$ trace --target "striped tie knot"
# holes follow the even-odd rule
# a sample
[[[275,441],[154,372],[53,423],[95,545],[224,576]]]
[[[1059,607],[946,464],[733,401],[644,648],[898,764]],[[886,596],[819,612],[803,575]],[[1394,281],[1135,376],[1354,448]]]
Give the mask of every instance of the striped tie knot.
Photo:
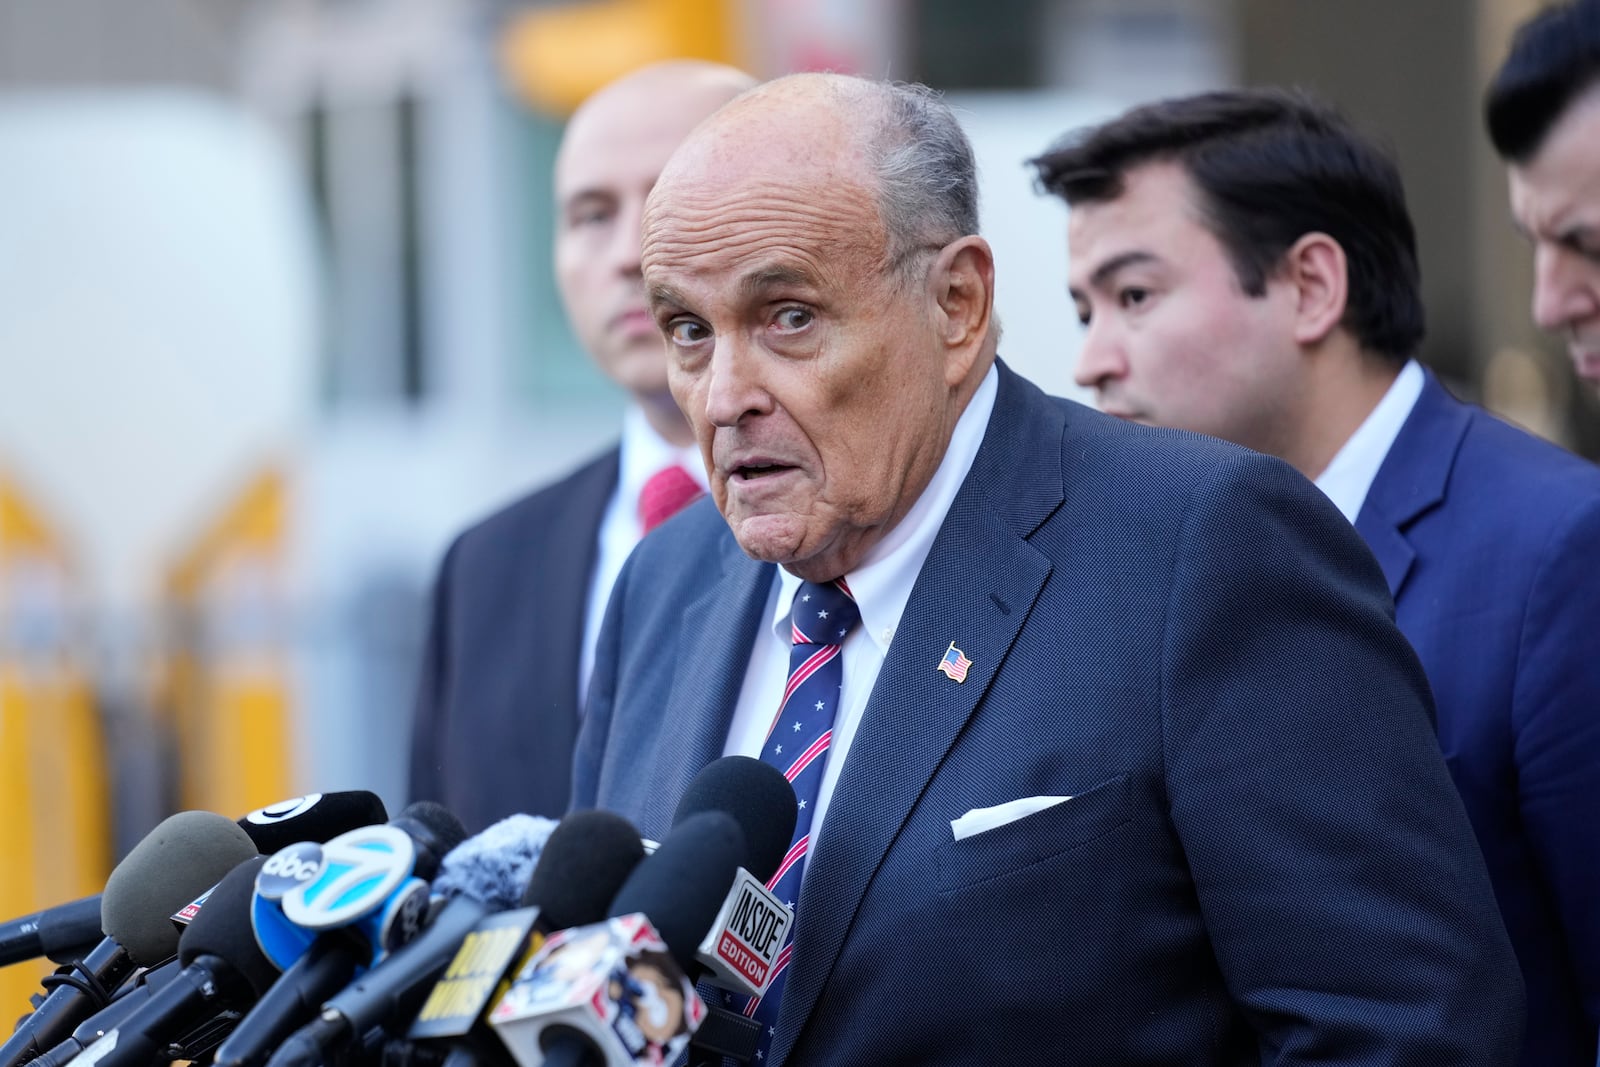
[[[797,645],[840,645],[860,619],[859,608],[841,579],[822,584],[803,582],[796,592],[791,610],[792,642]]]

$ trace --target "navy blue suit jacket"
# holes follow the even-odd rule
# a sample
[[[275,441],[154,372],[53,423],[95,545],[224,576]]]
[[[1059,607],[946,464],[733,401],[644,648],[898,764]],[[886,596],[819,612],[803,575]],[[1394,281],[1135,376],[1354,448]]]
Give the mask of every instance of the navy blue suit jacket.
[[[1521,984],[1472,832],[1437,748],[1421,666],[1389,617],[1392,605],[1370,553],[1324,497],[1286,465],[1218,441],[1130,425],[1044,394],[1002,367],[997,402],[979,453],[936,538],[882,666],[805,874],[787,991],[768,1065],[1141,1064],[1508,1064],[1521,1042]],[[691,776],[721,753],[774,570],[743,555],[714,507],[702,502],[663,526],[633,553],[608,607],[575,765],[575,805],[614,807],[658,837]],[[1073,799],[957,842],[949,823],[969,810],[1039,794]],[[934,669],[953,639],[973,663],[960,685]]]
[[[615,447],[562,480],[521,499],[461,534],[445,554],[435,589],[414,721],[410,774],[410,797],[442,801],[474,832],[514,811],[556,817],[564,812],[571,786],[571,758],[578,727],[578,674],[590,580],[596,562],[597,531],[619,476],[619,453]]]
[[[1600,1013],[1600,677],[1600,469],[1456,400],[1431,376],[1380,469],[1356,523],[1379,560],[1397,604],[1397,622],[1418,652],[1434,690],[1441,747],[1474,825],[1527,984],[1528,1020],[1525,1064],[1588,1067],[1595,1063]]]

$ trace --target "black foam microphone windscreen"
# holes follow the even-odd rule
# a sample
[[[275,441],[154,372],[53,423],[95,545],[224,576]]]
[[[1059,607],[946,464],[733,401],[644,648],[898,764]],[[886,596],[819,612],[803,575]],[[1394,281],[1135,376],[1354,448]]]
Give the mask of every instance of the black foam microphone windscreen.
[[[382,800],[375,794],[365,789],[312,794],[288,799],[256,810],[237,820],[252,839],[261,855],[270,855],[289,845],[304,841],[325,842],[347,831],[386,822],[388,815]]]
[[[415,876],[430,882],[438,872],[443,857],[468,838],[466,828],[455,814],[441,804],[431,801],[416,801],[408,806],[387,823],[406,832],[416,844]]]
[[[731,815],[718,811],[708,811],[688,816],[674,826],[656,852],[640,863],[619,891],[609,910],[612,917],[642,912],[662,938],[676,962],[686,974],[696,971],[695,951],[718,914],[748,848],[739,824]]]
[[[680,800],[673,819],[675,825],[691,815],[707,811],[721,811],[735,818],[744,834],[748,851],[743,866],[764,883],[775,873],[791,845],[797,818],[797,800],[791,784],[777,768],[758,759],[736,755],[719,758],[706,765],[691,782]]]
[[[186,968],[202,956],[213,956],[226,961],[258,996],[278,978],[279,970],[262,952],[255,937],[251,917],[257,874],[267,858],[258,856],[239,864],[219,882],[179,940],[178,961]]]
[[[541,908],[540,926],[548,931],[586,925],[605,918],[612,899],[645,856],[639,832],[624,817],[605,810],[583,810],[570,813],[561,820],[545,844],[539,864],[533,869],[522,904]]]

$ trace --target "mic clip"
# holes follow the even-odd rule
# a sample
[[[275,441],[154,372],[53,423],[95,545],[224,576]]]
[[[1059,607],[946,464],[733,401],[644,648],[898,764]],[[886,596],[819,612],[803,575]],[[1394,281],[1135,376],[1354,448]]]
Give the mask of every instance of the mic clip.
[[[720,1067],[723,1057],[729,1057],[741,1063],[748,1063],[753,1059],[757,1048],[762,1024],[757,1020],[717,1005],[708,1005],[706,1015],[690,1042],[688,1067],[700,1067],[704,1065]]]

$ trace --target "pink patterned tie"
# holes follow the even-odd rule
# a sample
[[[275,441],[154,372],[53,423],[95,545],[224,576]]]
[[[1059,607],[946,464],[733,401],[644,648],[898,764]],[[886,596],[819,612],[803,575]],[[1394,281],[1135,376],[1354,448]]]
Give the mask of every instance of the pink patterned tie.
[[[648,533],[702,495],[702,489],[685,468],[679,465],[672,465],[657,472],[648,479],[640,493],[637,510],[644,533]]]

